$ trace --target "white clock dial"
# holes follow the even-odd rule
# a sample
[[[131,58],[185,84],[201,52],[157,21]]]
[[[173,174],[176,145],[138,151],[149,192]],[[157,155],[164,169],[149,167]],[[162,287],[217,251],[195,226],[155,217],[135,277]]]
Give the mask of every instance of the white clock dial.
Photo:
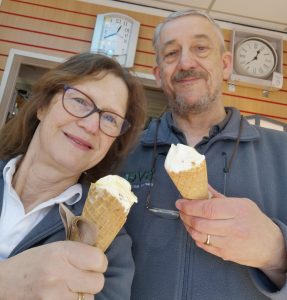
[[[101,38],[100,50],[101,50],[111,55],[124,55],[127,53],[129,42],[132,25],[131,21],[125,18],[120,18],[117,16],[106,16],[104,19],[104,27],[103,32]]]
[[[140,23],[131,17],[127,15],[115,12],[110,12],[112,13],[100,14],[97,15],[95,30],[93,34],[91,49],[92,52],[98,52],[109,56],[114,58],[123,66],[128,68],[133,66],[134,64],[136,50],[138,37],[139,33]]]
[[[240,42],[236,49],[235,58],[235,68],[238,73],[242,75],[250,76],[258,78],[266,78],[270,76],[275,69],[277,62],[277,54],[271,44],[265,40],[260,38],[255,38],[251,37],[244,40]]]

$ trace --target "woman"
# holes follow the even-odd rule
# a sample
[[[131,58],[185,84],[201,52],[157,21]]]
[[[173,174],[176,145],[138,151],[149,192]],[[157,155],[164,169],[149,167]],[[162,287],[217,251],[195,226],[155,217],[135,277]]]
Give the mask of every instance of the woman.
[[[59,203],[65,203],[75,215],[81,214],[90,182],[115,171],[123,157],[127,154],[141,129],[144,119],[144,110],[143,91],[134,78],[115,61],[99,54],[85,53],[75,56],[46,73],[34,87],[31,99],[21,110],[17,116],[6,124],[0,133],[0,272],[0,299],[79,299],[92,300],[97,293],[96,299],[129,299],[131,282],[134,268],[130,251],[131,245],[129,237],[122,230],[105,254],[97,248],[75,242],[65,241],[65,231],[59,215]]]

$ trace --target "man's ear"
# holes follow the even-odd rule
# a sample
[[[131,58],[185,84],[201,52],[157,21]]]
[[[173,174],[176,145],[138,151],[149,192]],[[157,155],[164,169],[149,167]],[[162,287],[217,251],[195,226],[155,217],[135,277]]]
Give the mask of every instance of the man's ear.
[[[223,54],[222,58],[223,62],[223,76],[224,80],[228,80],[230,77],[232,70],[232,56],[231,52],[227,51]]]
[[[155,66],[153,69],[153,73],[156,80],[157,86],[160,87],[161,87],[161,77],[160,70],[159,66]]]

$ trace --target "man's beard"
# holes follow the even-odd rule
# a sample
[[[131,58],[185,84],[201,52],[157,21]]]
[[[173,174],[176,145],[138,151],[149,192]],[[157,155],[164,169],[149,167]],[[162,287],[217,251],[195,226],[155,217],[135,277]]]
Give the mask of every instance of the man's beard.
[[[187,103],[187,102],[184,97],[180,96],[170,97],[169,95],[168,100],[170,109],[176,114],[184,118],[188,117],[190,113],[195,114],[199,114],[207,110],[211,105],[217,98],[218,96],[219,90],[217,90],[211,95],[207,94],[202,96],[198,99],[196,103],[191,103],[193,104]]]
[[[187,118],[190,113],[195,114],[199,114],[205,111],[210,107],[212,103],[216,101],[221,90],[221,86],[218,86],[212,94],[207,93],[198,98],[196,102],[191,104],[187,102],[184,96],[177,95],[173,92],[172,94],[168,93],[168,100],[170,109],[176,114],[177,114],[183,118]],[[201,78],[208,82],[208,75],[204,72],[193,70],[189,70],[187,71],[182,71],[176,74],[172,80],[174,81],[178,81],[188,77]]]

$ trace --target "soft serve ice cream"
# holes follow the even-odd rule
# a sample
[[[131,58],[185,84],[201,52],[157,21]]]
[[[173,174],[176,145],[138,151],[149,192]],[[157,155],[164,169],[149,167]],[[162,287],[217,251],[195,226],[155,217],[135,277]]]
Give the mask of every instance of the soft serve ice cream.
[[[119,202],[124,208],[125,213],[129,214],[128,213],[132,205],[137,202],[137,198],[131,190],[131,186],[129,182],[123,178],[119,176],[115,175],[110,175],[103,177],[96,182],[95,186],[98,191],[103,190],[105,190],[116,198]]]
[[[192,147],[181,144],[176,145],[172,144],[167,155],[165,162],[165,168],[167,172],[178,189],[183,197],[187,199],[204,199],[208,198],[208,185],[206,165],[205,156],[199,153]]]

